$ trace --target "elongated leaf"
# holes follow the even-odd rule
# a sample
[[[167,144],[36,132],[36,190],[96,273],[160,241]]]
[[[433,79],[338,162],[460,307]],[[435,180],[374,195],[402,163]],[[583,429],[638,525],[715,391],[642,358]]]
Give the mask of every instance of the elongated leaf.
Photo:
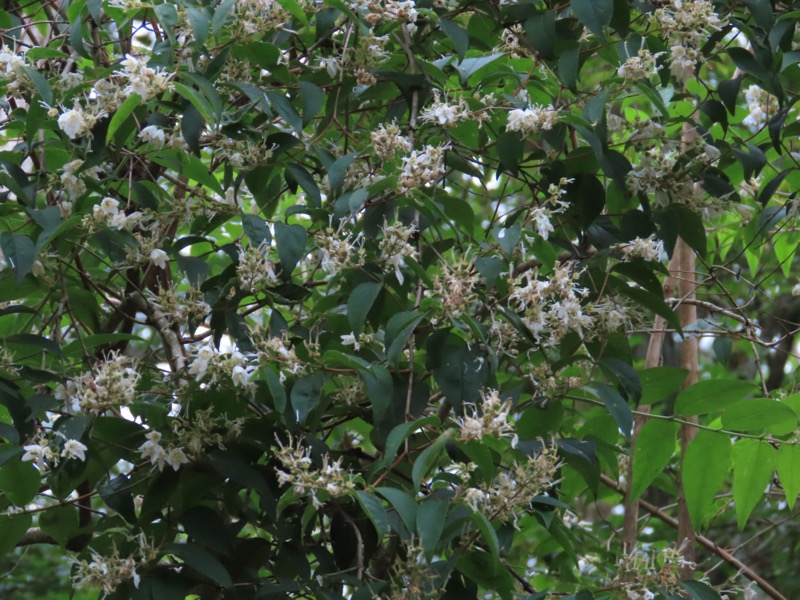
[[[444,450],[445,444],[448,439],[447,433],[441,435],[438,439],[419,454],[416,459],[412,471],[412,480],[414,487],[418,489],[423,479],[428,475],[440,458]]]
[[[113,139],[114,135],[125,122],[134,110],[138,107],[141,102],[141,97],[137,94],[134,93],[129,96],[126,99],[114,114],[109,124],[106,135],[106,144],[110,143]]]
[[[604,34],[604,29],[610,25],[614,10],[614,4],[613,0],[572,0],[570,4],[573,12],[580,22],[590,30],[594,34],[602,37]]]
[[[389,522],[385,509],[376,496],[370,493],[362,491],[357,491],[356,496],[364,511],[373,524],[380,537],[389,532]]]
[[[633,418],[631,408],[618,392],[604,383],[596,382],[592,382],[588,387],[602,400],[615,420],[622,434],[629,440],[632,434]]]
[[[382,288],[381,284],[377,282],[364,282],[355,287],[348,298],[347,307],[347,314],[350,325],[354,334],[358,335],[374,302]]]
[[[682,470],[683,484],[686,501],[691,521],[696,529],[700,528],[714,501],[715,496],[727,479],[730,468],[731,444],[727,435],[701,430],[687,448],[683,461]]]
[[[412,532],[416,531],[416,523],[418,506],[415,500],[405,492],[397,488],[385,487],[380,487],[375,490],[386,498],[400,517],[408,532]]]
[[[736,402],[729,406],[722,415],[722,423],[725,428],[738,431],[751,432],[759,432],[765,430],[777,435],[784,435],[797,429],[798,419],[794,411],[788,406],[778,401],[766,398],[755,398]]]
[[[229,589],[233,587],[233,581],[228,571],[222,563],[210,553],[201,547],[195,544],[169,544],[164,547],[165,552],[176,556],[183,560],[188,566],[217,583],[225,589]]]
[[[420,538],[423,551],[429,557],[433,555],[445,526],[449,505],[448,499],[444,498],[429,498],[419,504],[417,512],[417,533]]]
[[[312,375],[305,376],[298,380],[292,388],[290,396],[292,406],[298,424],[304,424],[309,413],[319,401],[324,379],[322,373],[316,373]]]
[[[785,493],[786,501],[791,511],[794,507],[800,488],[800,446],[785,444],[778,449],[776,461],[776,466],[781,484]]]
[[[768,442],[746,438],[737,441],[732,450],[734,475],[733,480],[733,491],[738,527],[743,529],[752,511],[762,498],[767,486],[771,480],[775,459],[775,450]]]
[[[736,402],[757,391],[757,387],[749,382],[733,379],[714,379],[701,381],[685,389],[677,398],[675,407],[676,413],[685,416],[693,416],[711,413],[724,408]]]
[[[637,499],[665,468],[670,462],[674,453],[677,433],[679,425],[674,422],[657,419],[651,419],[642,428],[637,438],[633,456],[633,477],[630,486],[631,499]]]
[[[4,232],[0,236],[0,247],[6,259],[14,269],[16,285],[19,285],[24,277],[31,272],[35,259],[35,247],[33,241],[24,234]]]
[[[291,273],[305,252],[307,236],[306,230],[303,226],[295,224],[291,225],[279,221],[274,224],[275,239],[281,267],[286,274]]]

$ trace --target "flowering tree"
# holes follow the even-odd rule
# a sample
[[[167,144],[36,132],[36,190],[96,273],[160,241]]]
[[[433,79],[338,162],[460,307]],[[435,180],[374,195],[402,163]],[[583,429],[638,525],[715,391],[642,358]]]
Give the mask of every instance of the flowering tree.
[[[52,544],[71,565],[72,585],[111,598],[161,599],[208,598],[642,598],[797,597],[800,585],[788,565],[798,538],[790,523],[800,485],[799,401],[789,357],[800,318],[800,286],[791,278],[798,244],[795,191],[800,183],[794,105],[800,92],[797,3],[760,0],[534,0],[475,2],[468,0],[50,0],[8,2],[1,14],[0,89],[3,93],[0,219],[0,551],[24,563],[21,547]]]

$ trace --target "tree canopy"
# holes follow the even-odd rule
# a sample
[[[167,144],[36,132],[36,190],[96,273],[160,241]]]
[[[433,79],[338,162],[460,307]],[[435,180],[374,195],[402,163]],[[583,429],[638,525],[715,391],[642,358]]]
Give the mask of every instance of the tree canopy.
[[[5,570],[26,573],[26,550],[53,557],[70,571],[62,597],[133,599],[607,599],[800,597],[796,498],[800,489],[800,399],[792,350],[800,319],[797,111],[800,88],[800,2],[760,0],[166,0],[19,0],[0,10],[0,502],[0,552]]]

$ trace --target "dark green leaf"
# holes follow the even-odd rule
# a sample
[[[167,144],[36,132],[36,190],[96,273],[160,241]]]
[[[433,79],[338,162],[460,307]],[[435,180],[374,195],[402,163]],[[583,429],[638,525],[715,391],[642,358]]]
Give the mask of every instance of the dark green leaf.
[[[633,420],[631,408],[618,392],[607,385],[599,382],[592,382],[588,387],[595,392],[598,397],[602,400],[615,420],[622,434],[629,440],[632,434]]]
[[[277,221],[274,226],[275,239],[281,267],[286,274],[291,273],[299,261],[305,253],[307,234],[306,229],[300,225],[295,224],[289,225],[281,221]]]
[[[581,23],[596,35],[603,37],[605,28],[609,26],[611,22],[614,10],[614,4],[613,0],[572,0],[570,5],[575,15]]]
[[[298,424],[304,424],[309,413],[316,405],[319,401],[324,381],[324,376],[320,373],[315,373],[299,379],[292,388],[290,395],[291,404]]]
[[[233,581],[228,571],[220,561],[207,551],[201,547],[195,544],[184,544],[172,543],[163,547],[164,552],[178,557],[190,567],[199,573],[215,582],[224,588],[229,589],[233,587]]]
[[[678,423],[656,419],[651,419],[642,428],[637,436],[633,456],[633,477],[629,487],[630,499],[637,499],[657,477],[671,461],[676,445],[676,436],[679,427]]]
[[[347,305],[347,314],[349,323],[353,333],[357,335],[359,334],[368,314],[380,292],[382,288],[381,284],[377,282],[364,282],[355,287],[348,298]]]

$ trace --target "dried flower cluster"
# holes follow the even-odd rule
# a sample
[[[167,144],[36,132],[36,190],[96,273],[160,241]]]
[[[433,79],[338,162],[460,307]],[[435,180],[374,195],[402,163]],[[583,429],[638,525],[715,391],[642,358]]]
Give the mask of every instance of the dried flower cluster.
[[[130,404],[134,399],[140,376],[135,367],[135,363],[129,358],[118,353],[112,353],[93,365],[92,369],[75,378],[68,379],[65,384],[57,386],[56,397],[65,403],[66,410],[75,414],[86,414],[101,415],[108,411],[117,412],[120,407]]]

